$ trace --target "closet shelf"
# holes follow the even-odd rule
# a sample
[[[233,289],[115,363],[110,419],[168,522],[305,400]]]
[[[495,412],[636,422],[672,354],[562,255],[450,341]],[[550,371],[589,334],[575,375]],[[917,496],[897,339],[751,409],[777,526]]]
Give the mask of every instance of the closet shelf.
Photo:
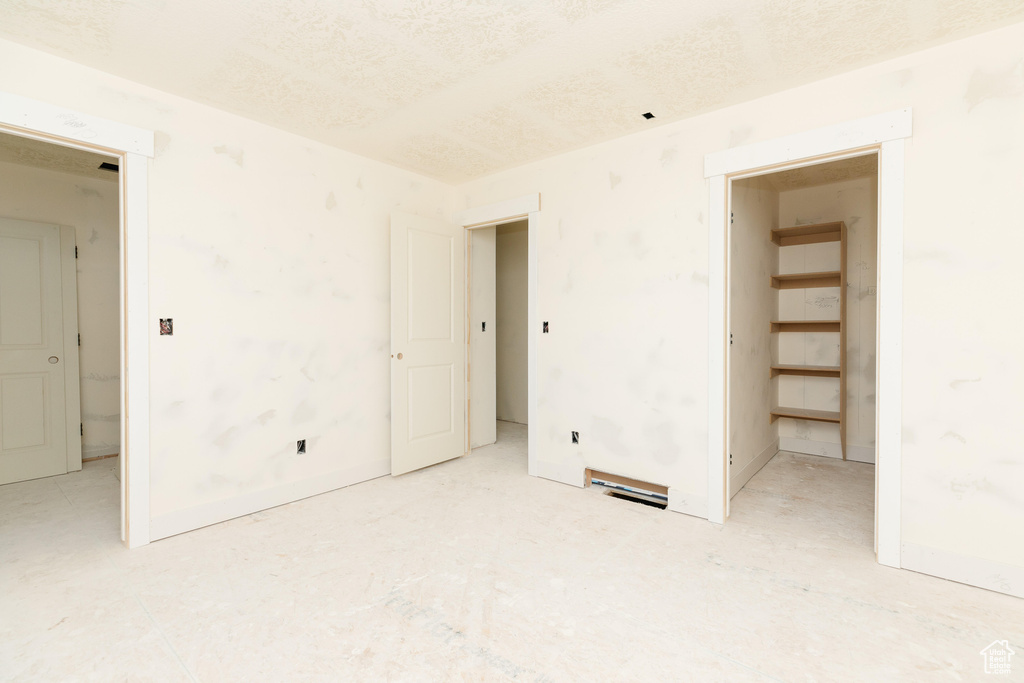
[[[774,229],[771,232],[771,241],[782,247],[825,242],[838,242],[842,241],[843,222],[834,222]]]
[[[787,375],[813,377],[820,377],[839,378],[841,375],[841,366],[835,366],[778,364],[771,367],[771,377],[775,377],[781,375]]]
[[[771,275],[771,287],[778,289],[841,287],[841,271],[826,271],[824,272],[814,272]]]
[[[771,321],[771,332],[841,332],[841,320],[780,320],[778,321]]]
[[[839,411],[827,411],[802,408],[782,407],[776,407],[770,413],[772,422],[779,418],[790,418],[839,424],[841,421]]]

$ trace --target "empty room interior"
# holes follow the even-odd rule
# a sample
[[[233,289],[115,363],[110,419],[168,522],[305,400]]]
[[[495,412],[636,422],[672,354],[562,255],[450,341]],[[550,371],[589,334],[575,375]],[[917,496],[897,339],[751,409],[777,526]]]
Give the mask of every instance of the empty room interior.
[[[1016,214],[1024,178],[1024,9],[1022,1],[637,2],[368,0],[364,3],[100,0],[76,6],[27,0],[0,5],[0,680],[976,680],[1024,673],[1024,452],[1015,426],[1024,412],[1021,309],[1014,301],[1024,236]]]

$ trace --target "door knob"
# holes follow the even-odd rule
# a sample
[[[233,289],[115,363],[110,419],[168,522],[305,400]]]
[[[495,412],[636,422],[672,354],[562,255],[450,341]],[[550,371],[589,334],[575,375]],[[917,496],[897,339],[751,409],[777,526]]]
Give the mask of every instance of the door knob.
[[[56,364],[59,362],[59,358],[56,356],[52,356],[48,358],[48,362],[51,364]]]
[[[397,355],[397,359],[400,360],[404,359],[403,358],[403,354],[402,353],[398,353]]]

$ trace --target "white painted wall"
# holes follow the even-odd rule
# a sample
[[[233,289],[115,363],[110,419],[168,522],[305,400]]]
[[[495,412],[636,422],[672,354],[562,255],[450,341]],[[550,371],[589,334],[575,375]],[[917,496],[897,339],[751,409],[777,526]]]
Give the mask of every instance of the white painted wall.
[[[877,176],[780,193],[780,226],[790,226],[842,220],[847,224],[847,286],[845,292],[847,304],[847,458],[860,461],[875,462],[875,354],[877,322]],[[798,420],[780,420],[779,433],[785,449],[840,458],[838,425]],[[780,319],[839,319],[839,288],[779,290]],[[781,404],[829,410],[839,410],[838,379],[784,376],[777,379]],[[780,362],[837,365],[839,360],[838,336],[833,333],[779,334]],[[780,248],[780,273],[838,270],[840,248],[838,242]]]
[[[447,186],[10,43],[0,41],[1,89],[160,132],[150,175],[152,355],[152,506],[154,537],[195,526],[324,488],[382,474],[388,448],[388,213],[395,207],[433,217],[540,191],[544,198],[531,248],[539,251],[537,306],[552,333],[538,336],[538,417],[530,427],[537,444],[537,472],[581,473],[586,466],[668,485],[673,509],[706,510],[708,421],[707,409],[708,187],[702,175],[705,154],[912,105],[916,124],[906,148],[902,506],[904,555],[922,558],[913,567],[942,575],[957,561],[961,576],[985,576],[989,567],[1002,566],[1001,591],[1023,592],[1024,546],[1006,539],[1024,524],[1024,466],[1016,424],[1024,409],[1019,342],[1024,324],[993,291],[1016,291],[1024,234],[1012,225],[1024,176],[1024,76],[1020,57],[1023,23],[721,110],[633,135],[460,185],[456,200]],[[156,337],[156,317],[176,317],[176,336]],[[309,438],[310,451],[303,460],[294,456],[294,439]],[[571,445],[569,430],[579,430],[582,443]]]
[[[156,154],[149,168],[152,453],[151,486],[152,537],[157,538],[389,472],[389,214],[395,209],[448,219],[454,208],[451,189],[443,184],[1,40],[2,90],[156,131]],[[160,317],[174,318],[175,336],[157,336]],[[307,439],[307,455],[297,457],[295,441]]]
[[[729,349],[730,377],[729,452],[732,456],[730,468],[730,496],[734,495],[778,451],[779,423],[770,421],[769,412],[776,399],[769,370],[775,355],[775,335],[770,334],[770,322],[777,317],[778,304],[774,289],[769,286],[771,275],[778,272],[779,250],[770,240],[770,231],[778,226],[779,192],[764,178],[756,177],[732,182],[732,221],[730,225],[730,290],[729,329],[733,339]]]
[[[527,278],[528,272],[528,233],[526,220],[497,227],[497,259],[496,268],[497,290],[497,419],[524,424],[528,422],[528,377],[527,354],[528,316]]]
[[[82,423],[83,421],[82,458],[91,458],[119,453],[119,393],[120,371],[119,348],[119,260],[119,186],[116,173],[107,181],[16,164],[0,162],[0,216],[74,227],[79,253],[77,263],[78,319],[82,345],[79,349]]]
[[[725,109],[483,178],[458,188],[468,207],[539,190],[544,200],[539,217],[539,311],[552,333],[539,336],[539,420],[530,426],[538,440],[538,459],[551,473],[589,466],[671,486],[693,511],[707,505],[707,356],[708,188],[703,176],[704,154],[912,106],[915,133],[906,146],[902,538],[906,546],[939,550],[928,557],[959,557],[974,565],[1012,567],[1017,573],[1002,590],[1022,591],[1024,545],[1006,542],[1007,529],[1024,527],[1024,460],[1015,423],[1024,410],[1019,342],[1024,325],[992,291],[1015,289],[1024,232],[1013,228],[1017,197],[1024,182],[1024,82],[1019,45],[1024,44],[1024,25],[1016,25]],[[914,567],[942,575],[948,564],[937,560]],[[581,432],[579,448],[570,445],[569,430]]]
[[[496,442],[496,349],[497,339],[496,308],[496,227],[469,229],[469,292],[468,297],[470,334],[469,363],[469,408],[471,449]]]

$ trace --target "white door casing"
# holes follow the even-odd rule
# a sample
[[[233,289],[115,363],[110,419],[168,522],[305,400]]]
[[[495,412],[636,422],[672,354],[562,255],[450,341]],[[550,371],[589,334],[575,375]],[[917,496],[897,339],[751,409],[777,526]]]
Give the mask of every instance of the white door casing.
[[[401,474],[464,455],[466,451],[465,378],[466,347],[465,324],[465,258],[462,226],[395,211],[391,220],[391,443],[392,475]]]
[[[877,399],[876,410],[876,554],[879,564],[900,568],[901,505],[902,307],[903,178],[904,140],[912,136],[912,110],[908,108],[705,155],[705,177],[708,181],[709,204],[708,415],[708,520],[723,524],[728,515],[727,478],[728,416],[727,311],[728,291],[728,266],[727,251],[728,183],[740,178],[870,153],[879,154],[878,273]]]
[[[80,414],[77,335],[77,292],[74,262],[74,230],[58,226],[0,218],[0,484],[61,474],[81,468]]]

